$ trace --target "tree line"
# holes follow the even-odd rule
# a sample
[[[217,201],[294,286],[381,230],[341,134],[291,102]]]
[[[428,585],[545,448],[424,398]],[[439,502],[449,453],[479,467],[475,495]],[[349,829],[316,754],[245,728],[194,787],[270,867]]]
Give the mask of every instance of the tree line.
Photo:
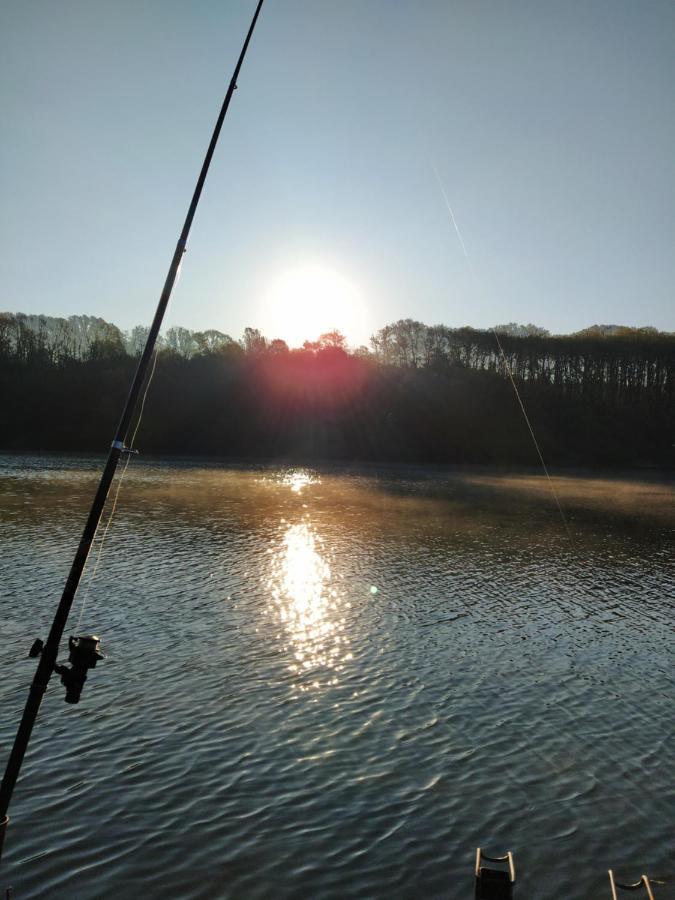
[[[573,335],[556,336],[537,326],[510,324],[487,330],[428,325],[406,318],[377,330],[369,346],[350,350],[341,332],[331,331],[295,350],[248,327],[239,341],[217,330],[197,331],[176,327],[163,333],[152,392],[143,425],[143,448],[150,452],[186,452],[248,457],[277,456],[467,462],[534,462],[533,448],[514,397],[509,372],[519,389],[549,461],[563,463],[670,464],[675,436],[675,335],[650,328],[595,326]],[[0,312],[0,449],[98,450],[105,446],[148,333],[142,325],[125,332],[100,318],[85,316],[63,318]]]
[[[511,374],[520,381],[553,386],[566,394],[590,394],[618,402],[639,401],[648,398],[673,398],[675,386],[675,334],[662,333],[653,328],[593,327],[572,335],[552,336],[544,329],[535,326],[503,325],[490,330],[428,326],[407,318],[380,329],[372,338],[373,351],[381,362],[396,366],[433,367],[460,366],[474,371]]]

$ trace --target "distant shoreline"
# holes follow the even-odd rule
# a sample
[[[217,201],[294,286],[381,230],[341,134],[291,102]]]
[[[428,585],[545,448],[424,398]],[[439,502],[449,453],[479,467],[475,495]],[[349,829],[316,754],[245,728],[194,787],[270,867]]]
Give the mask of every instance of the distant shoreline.
[[[505,474],[528,477],[545,476],[541,466],[515,463],[447,462],[416,460],[397,460],[349,459],[297,457],[240,457],[210,454],[170,452],[159,454],[155,452],[144,454],[141,448],[135,462],[155,465],[183,463],[198,463],[202,466],[215,468],[274,469],[285,467],[313,468],[319,471],[335,469],[345,472],[351,469],[361,472],[372,470],[420,470],[444,472],[461,472],[472,471],[496,475]],[[675,483],[675,461],[671,467],[649,463],[629,465],[595,464],[546,464],[550,474],[568,477],[590,477],[601,473],[608,479],[621,477],[636,473],[651,475],[656,479],[671,480]],[[107,456],[105,451],[73,449],[55,449],[33,448],[11,449],[0,447],[0,457],[38,457],[87,459],[103,464]]]

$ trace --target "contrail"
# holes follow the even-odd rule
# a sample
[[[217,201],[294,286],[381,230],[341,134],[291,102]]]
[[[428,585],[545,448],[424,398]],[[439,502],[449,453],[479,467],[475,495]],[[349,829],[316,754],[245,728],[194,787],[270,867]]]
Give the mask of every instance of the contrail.
[[[439,173],[434,163],[431,164],[437,180],[441,194],[445,203],[450,219],[460,244],[464,256],[473,276],[475,281],[479,284],[478,278],[469,255],[464,241],[443,183]]]
[[[516,383],[497,331],[494,326],[489,326],[496,340],[500,355],[536,450],[549,486],[552,495],[559,512],[562,522],[568,537],[571,538],[570,529],[541,450],[532,425]],[[440,175],[433,161],[432,166],[438,183],[440,191],[469,269],[480,294],[484,294],[481,282],[471,260]]]

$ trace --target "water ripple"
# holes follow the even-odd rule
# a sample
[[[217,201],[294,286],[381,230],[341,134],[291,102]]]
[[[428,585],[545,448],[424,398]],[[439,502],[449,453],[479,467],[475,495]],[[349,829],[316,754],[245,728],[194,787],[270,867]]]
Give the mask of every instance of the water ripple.
[[[583,512],[584,479],[561,479],[557,489],[574,504],[574,544],[568,543],[537,479],[418,469],[370,469],[366,472],[148,462],[131,466],[83,618],[83,628],[101,631],[108,657],[88,679],[82,705],[67,708],[55,681],[49,689],[14,800],[4,870],[18,897],[147,898],[462,897],[471,893],[472,852],[477,845],[515,850],[524,896],[538,896],[535,878],[544,871],[550,898],[602,896],[604,869],[622,864],[665,875],[672,870],[666,830],[672,804],[670,776],[674,766],[672,656],[674,569],[670,552],[673,490],[667,485],[591,480],[588,512]],[[24,654],[36,636],[45,634],[101,464],[96,457],[0,457],[0,523],[2,527],[2,747],[11,739],[33,669]]]

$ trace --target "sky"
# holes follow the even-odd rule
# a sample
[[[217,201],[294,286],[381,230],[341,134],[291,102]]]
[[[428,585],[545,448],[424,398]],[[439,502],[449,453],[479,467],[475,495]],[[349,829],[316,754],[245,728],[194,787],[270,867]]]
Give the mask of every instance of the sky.
[[[340,327],[356,345],[385,323],[407,317],[451,326],[533,322],[559,334],[610,322],[675,330],[675,4],[664,0],[266,0],[215,155],[166,323],[200,330],[213,327],[238,338],[247,324],[296,343],[301,332]],[[65,0],[0,4],[0,192],[0,309],[61,316],[95,314],[126,329],[151,320],[213,126],[254,8],[254,0]],[[467,254],[451,222],[441,186],[450,202]]]

